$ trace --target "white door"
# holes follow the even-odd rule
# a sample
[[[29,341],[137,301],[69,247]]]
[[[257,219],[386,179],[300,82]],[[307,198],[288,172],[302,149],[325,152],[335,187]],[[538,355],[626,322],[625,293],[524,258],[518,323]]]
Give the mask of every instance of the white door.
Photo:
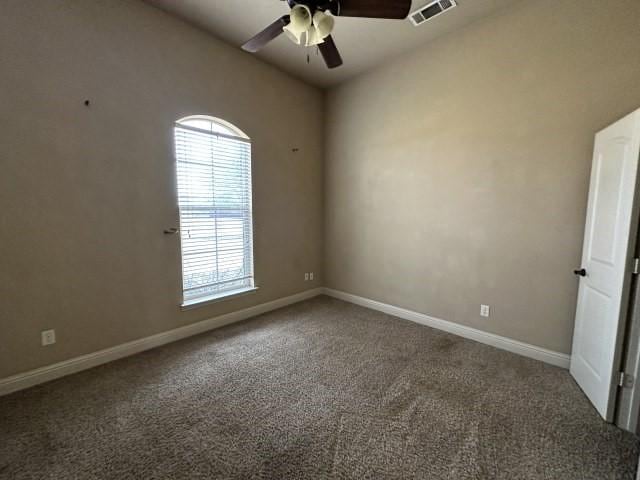
[[[627,310],[626,294],[628,290],[631,271],[632,257],[637,219],[634,207],[637,171],[640,154],[640,109],[597,134],[591,176],[582,264],[576,272],[580,280],[570,371],[577,382],[605,420],[613,421],[624,321]]]

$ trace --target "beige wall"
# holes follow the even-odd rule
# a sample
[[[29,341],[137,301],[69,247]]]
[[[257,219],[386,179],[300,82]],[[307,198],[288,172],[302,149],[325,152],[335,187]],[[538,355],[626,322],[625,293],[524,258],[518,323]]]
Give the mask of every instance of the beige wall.
[[[308,289],[322,282],[322,224],[323,93],[137,0],[4,0],[0,8],[0,230],[0,378]],[[171,126],[176,119],[191,114],[212,114],[234,123],[253,138],[253,152],[256,278],[261,290],[256,294],[187,312],[180,312],[180,264],[177,237],[164,237],[162,230],[177,223]],[[40,346],[40,330],[56,328],[58,344],[44,348]],[[304,271],[316,271],[316,282],[302,282]],[[91,99],[91,108],[84,107],[84,99]]]
[[[640,3],[634,0],[616,0],[616,8],[602,1],[529,0],[439,40],[329,92],[324,106],[322,93],[137,0],[5,0],[0,17],[0,313],[0,378],[305,290],[321,284],[563,352],[569,352],[577,284],[570,271],[579,263],[594,132],[640,105],[640,66],[637,53],[640,42]],[[163,236],[162,230],[177,223],[171,131],[175,119],[191,114],[209,114],[229,120],[253,137],[256,278],[261,288],[256,294],[181,313],[178,238]],[[40,347],[40,330],[56,328],[59,343],[47,348]],[[478,317],[480,302],[494,307],[489,320]],[[316,282],[303,283],[301,273],[314,270]]]
[[[523,2],[432,43],[331,91],[327,96],[326,235],[325,247],[327,286],[558,351],[570,352],[577,287],[572,271],[580,262],[594,133],[640,105],[640,3],[636,0],[538,0]],[[489,320],[478,316],[481,302],[493,306]]]

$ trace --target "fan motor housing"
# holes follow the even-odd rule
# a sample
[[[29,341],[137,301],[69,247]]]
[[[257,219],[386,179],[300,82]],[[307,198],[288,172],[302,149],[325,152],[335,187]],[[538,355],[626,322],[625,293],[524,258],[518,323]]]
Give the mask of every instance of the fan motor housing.
[[[312,12],[319,10],[323,11],[328,10],[331,8],[332,1],[322,0],[286,0],[290,8],[293,8],[294,6],[299,4],[307,6]]]

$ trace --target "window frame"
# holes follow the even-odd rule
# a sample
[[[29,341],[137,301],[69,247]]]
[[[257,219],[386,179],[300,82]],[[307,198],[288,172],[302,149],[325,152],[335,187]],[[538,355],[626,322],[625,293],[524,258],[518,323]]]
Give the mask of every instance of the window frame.
[[[248,250],[250,257],[251,274],[249,285],[192,298],[185,298],[184,258],[183,239],[182,234],[179,229],[179,246],[181,290],[181,310],[188,310],[257,292],[259,288],[256,284],[254,239],[255,223],[253,212],[253,196],[254,192],[253,177],[253,157],[250,149],[249,154],[249,203],[250,246]],[[182,226],[182,216],[180,206],[178,168],[180,161],[177,154],[177,141],[176,128],[183,128],[217,136],[245,142],[252,146],[251,138],[235,125],[222,119],[207,115],[192,115],[178,119],[174,122],[172,131],[176,201],[178,213],[178,224]],[[212,127],[211,131],[187,124],[191,121],[206,121],[211,123]],[[218,126],[223,131],[215,130],[212,126]]]

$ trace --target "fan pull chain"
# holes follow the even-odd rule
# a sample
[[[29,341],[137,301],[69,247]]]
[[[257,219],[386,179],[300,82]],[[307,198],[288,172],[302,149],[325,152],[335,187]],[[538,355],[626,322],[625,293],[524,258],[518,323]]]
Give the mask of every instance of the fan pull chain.
[[[306,58],[307,64],[310,64],[311,62],[311,55],[308,48],[306,50]],[[315,55],[318,56],[320,55],[320,50],[318,46],[315,46]]]

